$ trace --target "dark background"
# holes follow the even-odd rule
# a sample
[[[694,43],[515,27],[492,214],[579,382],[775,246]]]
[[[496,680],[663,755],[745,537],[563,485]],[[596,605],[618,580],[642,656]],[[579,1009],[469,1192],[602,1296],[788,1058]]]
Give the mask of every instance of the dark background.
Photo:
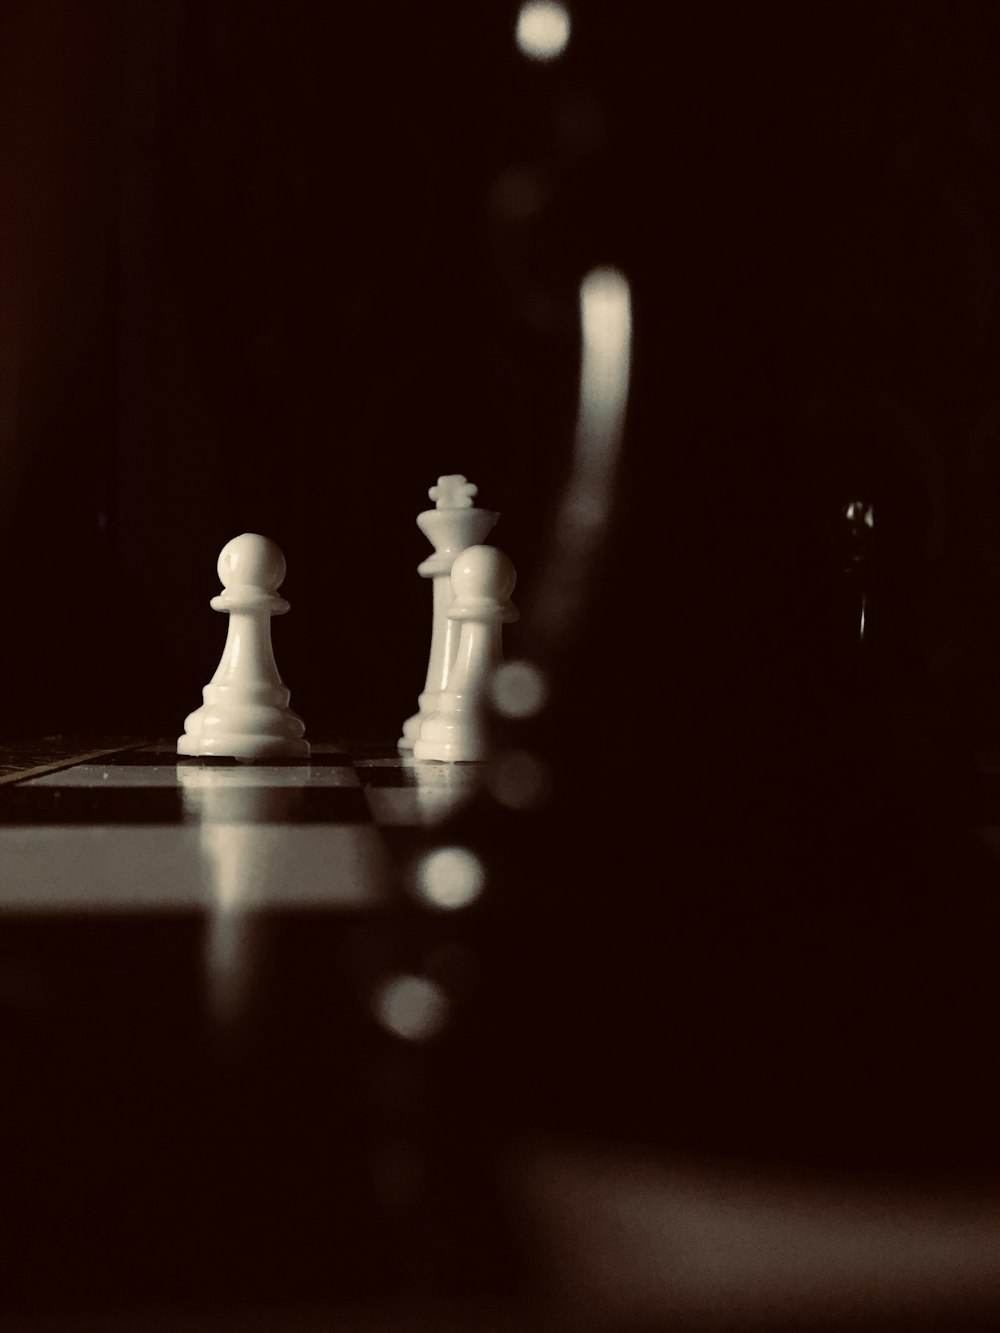
[[[550,66],[527,61],[512,42],[516,5],[344,6],[168,0],[128,4],[8,3],[3,7],[2,532],[8,599],[3,655],[4,732],[177,730],[216,665],[225,627],[210,610],[218,549],[240,530],[264,531],[285,549],[292,614],[276,626],[277,661],[312,734],[392,735],[411,709],[425,669],[430,591],[414,574],[428,547],[413,521],[438,473],[463,470],[502,517],[494,538],[517,563],[522,607],[543,575],[543,545],[567,466],[575,405],[578,280],[597,263],[619,264],[633,284],[635,327],[633,397],[605,594],[594,597],[584,709],[635,686],[628,714],[610,728],[638,751],[668,725],[678,746],[745,751],[825,725],[841,689],[831,663],[850,634],[838,617],[837,513],[855,493],[877,502],[881,633],[897,677],[919,679],[917,712],[976,749],[996,730],[996,403],[996,17],[987,5],[883,4],[819,8],[576,3],[568,52]]]
[[[996,1181],[996,856],[952,826],[978,822],[973,763],[1000,743],[1000,544],[998,10],[973,4],[666,5],[576,0],[569,49],[554,65],[531,65],[513,45],[516,4],[324,5],[268,0],[9,0],[0,11],[0,402],[2,561],[7,593],[0,657],[3,737],[72,732],[176,735],[218,662],[226,626],[209,608],[219,548],[241,530],[266,532],[286,551],[291,614],[275,624],[277,660],[310,736],[392,738],[413,709],[426,667],[431,595],[415,569],[430,549],[413,522],[438,474],[464,471],[502,517],[493,537],[516,562],[524,620],[507,634],[508,650],[532,652],[552,528],[569,467],[579,352],[577,285],[595,264],[619,265],[634,292],[633,381],[623,467],[599,571],[586,570],[587,623],[553,668],[557,707],[511,742],[542,754],[555,779],[541,811],[477,810],[469,836],[501,888],[470,928],[490,976],[478,1025],[459,1061],[499,1124],[762,1160],[786,1168]],[[868,642],[860,657],[840,512],[855,497],[876,505]],[[322,938],[287,950],[305,984],[327,976]]]

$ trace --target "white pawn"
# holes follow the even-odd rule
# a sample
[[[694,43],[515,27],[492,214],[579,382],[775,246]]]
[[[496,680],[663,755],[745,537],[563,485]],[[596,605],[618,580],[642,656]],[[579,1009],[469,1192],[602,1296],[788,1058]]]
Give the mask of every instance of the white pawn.
[[[461,625],[457,654],[445,688],[439,693],[437,710],[422,723],[413,751],[415,759],[453,762],[485,760],[488,756],[487,696],[493,674],[502,661],[501,626],[517,619],[519,614],[509,599],[517,578],[510,559],[495,546],[477,545],[464,550],[454,561],[451,575],[454,594],[447,616]]]
[[[450,576],[456,555],[464,549],[483,541],[498,520],[498,513],[473,507],[473,498],[477,493],[477,487],[460,474],[440,476],[436,486],[430,487],[429,496],[437,506],[418,515],[416,523],[434,546],[434,552],[418,566],[418,574],[433,581],[433,616],[430,655],[424,688],[418,699],[418,711],[404,722],[398,748],[404,752],[411,750],[424,720],[436,711],[439,692],[445,687],[457,650],[459,626],[447,618],[453,592]]]
[[[241,759],[282,758],[308,758],[311,749],[303,737],[305,724],[288,708],[290,693],[281,680],[274,660],[271,637],[271,616],[287,612],[290,604],[276,593],[285,576],[285,559],[276,544],[259,534],[246,533],[231,540],[221,551],[217,567],[224,591],[210,601],[213,609],[230,614],[227,642],[217,671],[203,691],[204,705],[189,715],[176,749],[179,755],[231,757]]]

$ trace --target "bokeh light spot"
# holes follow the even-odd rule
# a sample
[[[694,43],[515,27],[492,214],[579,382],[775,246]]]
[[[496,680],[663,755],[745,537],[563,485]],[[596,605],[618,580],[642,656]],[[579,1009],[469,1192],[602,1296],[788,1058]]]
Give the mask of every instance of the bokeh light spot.
[[[520,9],[516,30],[516,41],[521,52],[530,58],[541,61],[553,60],[561,54],[568,43],[570,32],[570,20],[566,8],[553,0],[530,0]]]
[[[495,673],[491,685],[491,693],[494,706],[501,715],[515,719],[523,719],[537,715],[544,706],[548,697],[548,687],[545,677],[539,668],[527,661],[516,660],[502,664]]]
[[[550,790],[551,780],[547,766],[536,756],[524,751],[513,750],[500,755],[495,762],[489,777],[490,790],[497,801],[508,808],[520,811],[527,811],[538,808],[545,800]]]
[[[438,1035],[446,1025],[449,1005],[443,989],[428,978],[405,974],[390,979],[382,985],[375,996],[374,1009],[377,1019],[389,1031],[405,1040],[425,1041]]]
[[[457,909],[467,906],[481,894],[485,881],[485,869],[479,858],[470,850],[460,847],[443,847],[426,854],[417,865],[417,885],[422,896],[434,906],[447,909]]]

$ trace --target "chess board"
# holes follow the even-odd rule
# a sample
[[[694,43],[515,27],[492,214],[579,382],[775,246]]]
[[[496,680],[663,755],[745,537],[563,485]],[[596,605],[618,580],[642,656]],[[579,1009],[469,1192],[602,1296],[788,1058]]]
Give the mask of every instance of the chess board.
[[[170,745],[154,741],[69,741],[55,738],[0,755],[0,1031],[8,1075],[0,1112],[0,1165],[6,1204],[0,1215],[0,1283],[7,1303],[25,1314],[104,1310],[109,1321],[133,1308],[387,1299],[407,1286],[409,1269],[435,1265],[466,1245],[463,1273],[503,1252],[476,1232],[477,1209],[490,1229],[488,1183],[474,1184],[488,1154],[466,1069],[436,1037],[452,1001],[447,967],[470,957],[458,926],[408,892],[408,866],[439,844],[438,830],[479,791],[482,765],[417,764],[383,744],[316,745],[307,765],[178,760]],[[455,1192],[461,1233],[450,1236],[449,1209],[428,1203],[423,1183]]]
[[[786,1290],[768,1255],[795,1240],[805,1210],[813,1220],[817,1280],[843,1298],[824,1258],[839,1242],[840,1204],[805,1192],[758,1205],[726,1175],[655,1153],[620,1160],[579,1147],[511,1157],[498,1089],[517,1073],[523,1100],[538,1100],[543,1065],[578,1043],[583,1126],[603,1097],[653,1104],[663,1060],[657,1024],[616,1027],[598,1048],[601,990],[587,983],[579,923],[541,917],[534,883],[528,915],[469,929],[465,913],[434,910],[413,895],[412,866],[450,843],[487,779],[482,765],[417,764],[386,744],[318,744],[308,765],[179,761],[168,742],[55,739],[0,753],[0,1014],[8,1080],[0,1106],[0,1289],[23,1329],[78,1333],[80,1311],[110,1331],[154,1326],[151,1311],[201,1311],[192,1328],[295,1330],[336,1327],[411,1329],[408,1294],[423,1288],[473,1303],[450,1323],[434,1309],[427,1328],[493,1328],[485,1314],[525,1283],[520,1239],[506,1232],[511,1185],[517,1179],[517,1225],[544,1236],[576,1327],[585,1327],[581,1293],[618,1328],[636,1299],[658,1311],[664,1256],[677,1229],[707,1238],[675,1265],[672,1295],[711,1312],[720,1254],[730,1252],[731,1217],[748,1209],[747,1234],[762,1235],[761,1248],[728,1275],[734,1299],[761,1281],[762,1301]],[[943,844],[935,863],[911,828],[892,864],[904,883],[885,900],[826,901],[826,927],[844,946],[861,918],[869,940],[899,941],[909,1005],[935,985],[917,1016],[913,1061],[905,1060],[906,1030],[868,1039],[882,989],[854,968],[849,986],[829,991],[838,1028],[849,1003],[864,1014],[856,1033],[878,1049],[864,1087],[900,1078],[907,1119],[892,1118],[884,1144],[910,1136],[925,1157],[943,1151],[926,1126],[937,1114],[920,1073],[944,976],[957,994],[944,1046],[955,1054],[944,1081],[970,1141],[993,1132],[992,1104],[969,1126],[984,1098],[969,1096],[960,1075],[975,1066],[992,958],[972,875]],[[755,994],[777,1029],[789,1024],[782,941],[768,954],[733,853],[732,938],[710,933],[743,1007],[719,999],[720,1022],[699,1010],[707,1061],[673,1049],[674,1068],[710,1076],[719,1137],[732,1117],[731,1075],[765,1052],[747,1009]],[[642,968],[642,939],[623,914],[595,914],[591,929],[613,943],[604,963],[634,1015],[653,988],[684,998],[709,956],[697,949],[712,902],[674,900],[669,925],[695,952],[690,963],[664,930],[647,946],[652,960],[666,939],[672,966]],[[439,978],[451,998],[487,979],[491,952],[502,964],[489,974],[491,1022],[460,1018],[442,1040],[423,1040],[420,1022],[435,1026],[441,994],[414,981]],[[809,1047],[788,1043],[788,1067],[769,1069],[767,1114],[799,1115]],[[900,1288],[921,1278],[948,1227],[930,1207],[916,1259],[909,1234],[881,1239],[900,1260]],[[973,847],[994,858],[1000,846],[1000,766],[983,771]],[[556,843],[592,875],[605,824],[590,838],[573,809]],[[497,1016],[536,1041],[540,1063],[497,1060]],[[925,883],[966,884],[960,921],[947,933]],[[990,1275],[995,1215],[969,1221],[972,1261]],[[818,1096],[846,1142],[840,1084],[826,1078]],[[572,981],[538,1003],[552,955]],[[883,1205],[860,1190],[855,1206],[879,1226]],[[505,1328],[551,1328],[553,1323],[511,1314]],[[620,1227],[631,1216],[649,1246],[637,1263],[634,1230]],[[780,904],[784,920],[806,909],[799,893]],[[754,1104],[745,1094],[736,1120],[753,1128]],[[796,995],[818,1011],[800,968]],[[622,853],[611,841],[605,885]],[[515,893],[528,870],[518,869],[504,883]],[[677,1090],[670,1092],[671,1124],[680,1123]],[[672,873],[687,875],[675,840]],[[811,913],[823,888],[810,874]],[[744,830],[738,864],[754,853]]]
[[[5,879],[0,912],[207,909],[217,900],[222,878],[242,875],[242,893],[257,909],[363,907],[380,903],[393,880],[392,854],[412,844],[416,831],[431,829],[459,811],[481,788],[482,765],[418,763],[389,744],[317,744],[308,764],[246,764],[233,761],[180,760],[169,742],[74,742],[58,738],[6,753],[0,766],[0,834]]]

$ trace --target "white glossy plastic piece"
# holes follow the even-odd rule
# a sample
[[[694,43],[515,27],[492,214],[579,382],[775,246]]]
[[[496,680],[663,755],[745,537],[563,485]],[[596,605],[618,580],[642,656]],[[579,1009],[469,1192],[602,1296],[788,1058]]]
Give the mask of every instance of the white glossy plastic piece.
[[[228,637],[219,667],[203,692],[204,704],[188,716],[176,749],[179,755],[229,757],[248,760],[274,758],[308,758],[311,749],[304,739],[304,723],[289,707],[290,693],[281,680],[273,657],[270,617],[287,612],[290,603],[276,594],[285,576],[285,559],[275,543],[256,533],[245,533],[227,543],[220,555],[217,568],[224,591],[210,601],[213,609],[230,614]]]
[[[502,659],[501,626],[517,619],[519,614],[509,599],[517,580],[513,564],[501,550],[493,546],[475,545],[463,551],[454,561],[451,579],[454,597],[448,612],[449,621],[461,626],[456,658],[445,687],[439,693],[437,710],[423,722],[413,749],[414,759],[453,762],[486,760],[489,753],[487,706],[491,680]]]
[[[430,657],[424,689],[418,699],[418,711],[403,724],[403,733],[398,743],[399,749],[404,752],[412,749],[423,722],[437,710],[439,692],[445,688],[458,648],[459,626],[448,619],[448,609],[454,596],[450,576],[455,557],[464,549],[482,542],[498,521],[499,515],[495,512],[472,507],[478,488],[459,473],[438,477],[437,485],[430,488],[429,497],[437,503],[435,508],[421,513],[415,521],[434,546],[434,553],[417,568],[421,577],[433,579],[433,615]]]

